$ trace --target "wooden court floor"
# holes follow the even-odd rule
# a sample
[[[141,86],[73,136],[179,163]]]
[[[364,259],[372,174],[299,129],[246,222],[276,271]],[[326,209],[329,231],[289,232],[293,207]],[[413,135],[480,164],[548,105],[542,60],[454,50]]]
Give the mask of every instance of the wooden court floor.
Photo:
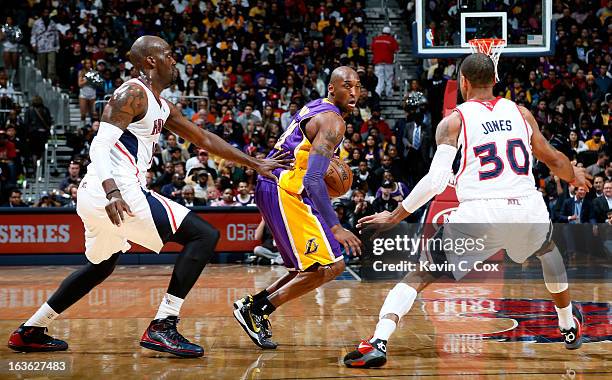
[[[283,269],[276,267],[251,267],[235,265],[212,265],[207,268],[183,306],[179,329],[188,338],[204,346],[205,358],[183,359],[139,348],[139,339],[155,312],[170,278],[171,266],[119,267],[109,279],[54,322],[49,333],[69,342],[69,351],[52,354],[21,354],[12,352],[4,343],[0,349],[0,378],[151,379],[436,379],[612,379],[612,284],[583,282],[572,286],[573,299],[582,302],[587,318],[586,334],[599,341],[585,344],[579,351],[566,351],[561,343],[550,342],[558,337],[554,315],[543,283],[435,284],[423,293],[389,342],[389,361],[383,369],[363,370],[345,368],[339,360],[362,338],[366,338],[372,333],[380,307],[393,282],[362,283],[349,280],[337,280],[278,309],[271,318],[274,337],[280,347],[273,351],[261,351],[249,340],[233,318],[231,304],[237,297],[262,287],[283,274]],[[74,267],[0,267],[0,330],[4,339],[54,291],[60,281],[74,269]],[[7,367],[9,361],[61,360],[68,364],[68,369],[61,373],[11,372]]]

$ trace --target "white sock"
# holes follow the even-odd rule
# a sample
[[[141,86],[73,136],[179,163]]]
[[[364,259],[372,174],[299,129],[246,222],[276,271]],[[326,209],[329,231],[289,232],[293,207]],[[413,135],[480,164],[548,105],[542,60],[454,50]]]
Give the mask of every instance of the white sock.
[[[166,293],[161,302],[157,313],[154,319],[162,319],[166,318],[170,316],[178,316],[182,305],[184,301],[184,299],[179,298],[170,294]]]
[[[559,322],[559,327],[565,330],[575,327],[575,323],[573,317],[572,310],[572,306],[571,301],[568,306],[563,308],[559,308],[555,305],[555,309],[557,313]]]
[[[58,312],[57,314],[46,302],[24,323],[24,326],[48,327],[51,322],[59,316]]]
[[[382,340],[387,341],[398,325],[391,319],[383,318],[378,323],[372,339],[371,338],[370,343],[372,343],[377,339],[381,339]]]

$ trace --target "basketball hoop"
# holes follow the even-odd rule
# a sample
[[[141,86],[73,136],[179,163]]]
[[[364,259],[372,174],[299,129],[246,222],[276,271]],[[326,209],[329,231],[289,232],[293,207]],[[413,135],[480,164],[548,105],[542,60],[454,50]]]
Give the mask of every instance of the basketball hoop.
[[[497,69],[499,58],[503,49],[506,45],[506,41],[502,39],[494,38],[485,38],[481,39],[473,39],[468,41],[473,53],[477,53],[479,52],[488,55],[494,63],[495,71],[495,75],[496,83],[499,79]]]

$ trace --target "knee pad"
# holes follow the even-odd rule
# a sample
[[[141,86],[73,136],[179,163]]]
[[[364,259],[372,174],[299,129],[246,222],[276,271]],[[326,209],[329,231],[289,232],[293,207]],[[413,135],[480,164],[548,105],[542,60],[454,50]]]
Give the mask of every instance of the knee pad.
[[[568,282],[566,270],[560,253],[557,247],[554,246],[553,250],[544,254],[537,256],[541,263],[545,285],[550,293],[559,293],[568,289]]]
[[[398,283],[388,294],[382,307],[379,314],[379,319],[381,319],[388,314],[396,314],[400,320],[410,310],[417,295],[417,290],[404,283]]]

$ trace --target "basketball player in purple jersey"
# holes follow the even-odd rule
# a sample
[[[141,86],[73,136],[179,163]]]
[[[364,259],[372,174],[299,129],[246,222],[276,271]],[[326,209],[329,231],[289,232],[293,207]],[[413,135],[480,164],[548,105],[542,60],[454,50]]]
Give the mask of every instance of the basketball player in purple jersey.
[[[343,116],[352,113],[360,93],[361,85],[357,73],[349,67],[338,67],[332,72],[328,89],[328,97],[313,101],[305,105],[294,118],[271,152],[270,157],[280,153],[289,152],[289,158],[295,158],[294,168],[273,170],[278,182],[259,175],[256,190],[256,202],[267,225],[271,230],[284,262],[290,272],[254,296],[248,296],[234,303],[234,316],[255,344],[264,349],[274,349],[278,345],[270,340],[271,334],[268,316],[281,305],[305,294],[332,280],[342,273],[345,267],[341,247],[347,253],[360,254],[360,243],[358,238],[342,227],[331,204],[324,177],[334,152],[342,141],[346,127]]]

